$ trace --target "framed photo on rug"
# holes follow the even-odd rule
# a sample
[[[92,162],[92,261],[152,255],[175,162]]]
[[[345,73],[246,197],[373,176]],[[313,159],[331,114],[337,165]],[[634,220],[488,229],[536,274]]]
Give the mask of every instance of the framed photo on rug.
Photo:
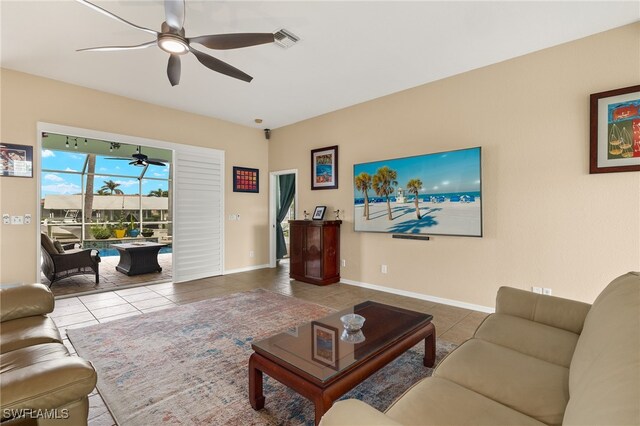
[[[33,178],[33,146],[2,143],[0,143],[0,160],[1,176],[16,177],[22,177]]]
[[[338,146],[333,146],[311,150],[311,190],[332,189],[338,189]]]
[[[338,364],[339,358],[338,354],[339,340],[339,333],[338,329],[315,321],[311,321],[312,353],[312,360],[336,370],[338,369]]]
[[[259,193],[259,169],[233,166],[233,192],[238,192]]]
[[[590,99],[590,174],[601,173],[635,171],[640,171],[640,85],[591,94]]]

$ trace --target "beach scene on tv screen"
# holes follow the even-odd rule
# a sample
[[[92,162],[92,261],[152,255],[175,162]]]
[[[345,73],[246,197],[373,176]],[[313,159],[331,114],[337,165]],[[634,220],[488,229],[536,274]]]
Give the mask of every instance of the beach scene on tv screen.
[[[354,165],[354,215],[355,231],[384,232],[402,234],[416,234],[482,236],[481,191],[481,148],[467,149],[373,162]]]

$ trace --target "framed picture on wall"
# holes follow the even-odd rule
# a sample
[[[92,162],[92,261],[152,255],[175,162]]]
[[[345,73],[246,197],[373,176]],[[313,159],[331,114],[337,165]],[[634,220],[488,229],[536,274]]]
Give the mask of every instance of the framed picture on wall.
[[[311,321],[312,331],[311,335],[312,339],[312,359],[321,364],[337,370],[338,368],[338,361],[339,333],[338,329],[315,321]]]
[[[592,94],[590,98],[590,173],[601,173],[635,171],[640,171],[640,85]]]
[[[323,148],[315,149],[311,151],[311,190],[330,189],[338,189],[338,146],[332,146]]]
[[[22,177],[33,178],[33,146],[2,143],[0,143],[0,165],[2,173],[1,176],[18,177]]]
[[[238,192],[259,193],[259,169],[233,166],[233,192]]]

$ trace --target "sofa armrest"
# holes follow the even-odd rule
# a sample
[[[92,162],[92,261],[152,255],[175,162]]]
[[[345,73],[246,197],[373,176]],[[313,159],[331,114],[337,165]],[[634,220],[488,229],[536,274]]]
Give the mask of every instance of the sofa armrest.
[[[54,308],[54,297],[51,291],[45,285],[39,284],[28,284],[5,288],[0,288],[0,322],[37,315],[43,315],[52,312]]]
[[[496,302],[496,313],[511,315],[569,331],[577,334],[581,333],[585,318],[590,309],[591,305],[586,303],[552,296],[543,295],[509,287],[501,287],[498,291]]]
[[[383,413],[359,400],[352,399],[348,399],[335,403],[330,410],[325,413],[320,422],[319,426],[343,426],[347,425],[352,426],[400,426],[401,424],[395,421]]]

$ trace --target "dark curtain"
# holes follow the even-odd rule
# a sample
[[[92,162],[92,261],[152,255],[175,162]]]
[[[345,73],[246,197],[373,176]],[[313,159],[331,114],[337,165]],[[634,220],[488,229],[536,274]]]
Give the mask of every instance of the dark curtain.
[[[276,258],[279,260],[283,258],[287,253],[285,239],[281,223],[285,218],[294,198],[295,192],[295,174],[278,175],[279,183],[279,196],[277,209],[276,226]]]

